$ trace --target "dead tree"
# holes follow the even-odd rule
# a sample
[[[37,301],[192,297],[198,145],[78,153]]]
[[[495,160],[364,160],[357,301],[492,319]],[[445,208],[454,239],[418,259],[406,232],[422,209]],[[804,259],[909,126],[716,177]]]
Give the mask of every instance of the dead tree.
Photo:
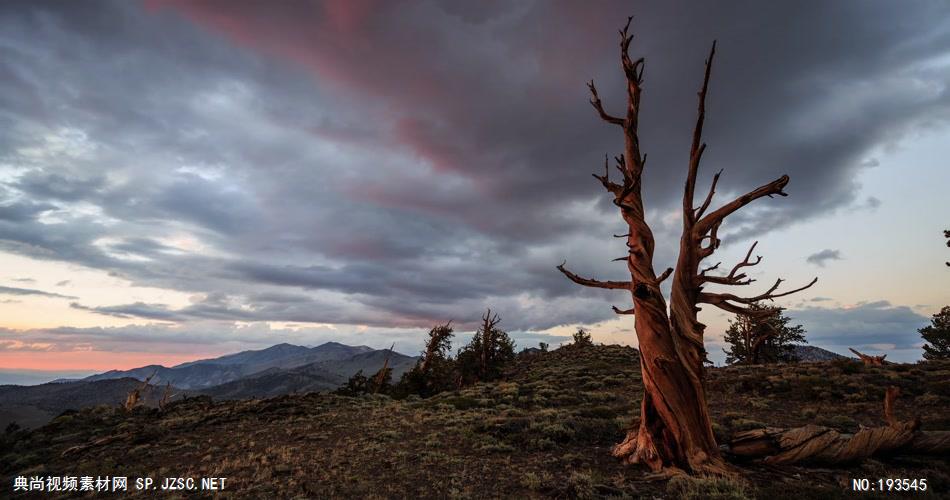
[[[167,382],[161,398],[159,402],[159,410],[164,411],[169,403],[171,398],[175,396],[171,392],[170,382]]]
[[[157,373],[157,371],[145,379],[140,386],[134,388],[127,394],[127,398],[124,407],[126,411],[131,411],[140,401],[142,392],[149,387],[149,382]]]
[[[390,357],[393,351],[394,347],[394,342],[389,350],[388,350],[382,367],[377,374],[376,378],[374,382],[374,388],[373,393],[377,394],[386,382],[386,377],[388,373],[389,368],[388,366]]]
[[[716,44],[712,44],[699,94],[698,114],[693,133],[682,205],[683,228],[677,265],[657,274],[653,268],[654,237],[646,221],[641,192],[641,180],[647,157],[641,151],[638,134],[640,102],[643,82],[644,58],[633,60],[628,53],[633,36],[628,33],[630,18],[620,33],[620,52],[622,69],[626,78],[627,107],[624,117],[611,115],[604,107],[593,83],[589,83],[593,107],[605,122],[621,129],[624,139],[624,153],[614,159],[622,178],[619,183],[611,180],[606,162],[604,175],[593,174],[611,195],[628,227],[627,233],[616,237],[626,238],[628,254],[616,260],[627,262],[630,281],[602,281],[581,277],[561,265],[557,268],[573,281],[584,286],[627,291],[632,295],[633,307],[626,310],[615,308],[616,313],[632,314],[639,343],[644,390],[638,427],[630,429],[625,440],[613,448],[613,454],[628,463],[642,463],[656,472],[671,467],[694,473],[728,474],[730,469],[723,460],[713,434],[703,384],[703,361],[707,358],[703,343],[704,325],[697,320],[698,304],[710,304],[732,313],[750,314],[749,304],[791,294],[813,285],[817,279],[799,289],[779,293],[780,279],[764,293],[750,297],[703,291],[707,284],[742,286],[754,282],[742,271],[761,262],[761,257],[750,260],[752,251],[725,276],[711,275],[719,264],[699,270],[701,261],[712,255],[720,245],[718,230],[728,216],[759,198],[786,195],[783,189],[790,179],[784,175],[715,209],[710,209],[721,171],[714,175],[709,191],[700,205],[696,208],[694,197],[699,165],[706,146],[702,141],[706,97]],[[673,274],[671,302],[669,310],[659,285]]]
[[[770,428],[747,431],[736,434],[728,445],[729,453],[737,457],[749,459],[762,459],[765,463],[774,464],[809,463],[836,465],[856,462],[878,455],[905,453],[943,455],[950,453],[950,431],[921,431],[919,418],[900,422],[893,414],[893,405],[900,392],[897,387],[889,387],[886,392],[884,403],[884,418],[889,425],[882,427],[862,428],[854,434],[842,434],[833,429],[816,425],[811,425],[790,429],[780,429]]]
[[[886,354],[878,356],[873,356],[864,354],[852,348],[849,348],[850,351],[859,357],[859,359],[863,362],[865,366],[883,366],[885,362]]]
[[[480,332],[482,336],[479,357],[479,367],[478,372],[483,378],[487,378],[487,374],[492,363],[495,352],[494,346],[498,330],[497,326],[501,320],[497,314],[492,315],[490,308],[486,313],[483,317],[483,323]]]

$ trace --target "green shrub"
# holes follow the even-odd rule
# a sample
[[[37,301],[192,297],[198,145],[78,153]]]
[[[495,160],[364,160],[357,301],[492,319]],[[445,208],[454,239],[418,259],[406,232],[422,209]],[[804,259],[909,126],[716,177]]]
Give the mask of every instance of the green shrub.
[[[670,498],[686,500],[743,500],[753,498],[746,483],[731,479],[710,477],[706,478],[700,477],[696,478],[685,475],[678,475],[669,480],[666,491]]]
[[[732,427],[735,432],[764,428],[768,426],[764,423],[750,419],[740,418],[732,422]]]
[[[595,495],[593,478],[590,473],[576,471],[571,473],[567,483],[569,496],[573,498],[584,499],[593,498]]]

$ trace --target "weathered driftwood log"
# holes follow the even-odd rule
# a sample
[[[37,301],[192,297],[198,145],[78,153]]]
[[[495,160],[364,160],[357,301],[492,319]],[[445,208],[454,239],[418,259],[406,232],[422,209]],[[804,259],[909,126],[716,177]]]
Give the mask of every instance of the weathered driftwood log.
[[[876,455],[897,454],[950,454],[950,431],[920,431],[920,420],[898,422],[893,415],[893,404],[900,391],[893,387],[887,390],[884,413],[889,425],[884,427],[864,428],[853,434],[843,434],[829,428],[815,425],[789,429],[766,428],[742,432],[735,435],[727,447],[730,454],[736,457],[753,459],[762,458],[765,463],[774,464],[808,463],[839,464],[858,462]]]
[[[883,366],[886,354],[879,356],[873,356],[864,354],[852,348],[849,348],[850,351],[859,357],[862,362],[867,366]]]

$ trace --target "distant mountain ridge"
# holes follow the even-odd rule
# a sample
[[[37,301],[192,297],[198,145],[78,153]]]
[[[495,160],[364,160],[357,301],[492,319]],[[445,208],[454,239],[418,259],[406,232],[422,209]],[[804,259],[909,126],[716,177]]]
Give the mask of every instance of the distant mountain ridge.
[[[846,358],[846,356],[841,355],[832,351],[815,346],[805,345],[794,345],[794,354],[801,362],[811,362],[828,361]]]
[[[217,399],[237,399],[264,398],[287,394],[317,392],[332,390],[343,384],[351,376],[360,371],[367,375],[375,373],[388,361],[388,367],[392,369],[392,380],[397,380],[417,362],[417,358],[386,350],[372,350],[368,352],[362,352],[345,359],[330,359],[285,369],[281,368],[272,368],[226,383],[214,386],[201,391]]]
[[[40,426],[67,409],[78,409],[99,404],[121,405],[129,391],[150,376],[150,389],[143,392],[143,404],[155,406],[163,391],[162,386],[170,383],[177,397],[205,394],[217,399],[237,399],[264,398],[288,394],[327,391],[340,387],[351,376],[361,370],[368,375],[375,373],[387,362],[396,381],[417,362],[418,358],[388,350],[378,350],[365,346],[351,346],[335,342],[328,342],[313,348],[283,343],[265,349],[244,351],[215,358],[198,360],[173,366],[148,365],[128,370],[112,370],[75,380],[59,380],[34,386],[0,385],[0,427],[12,422],[29,427]]]
[[[257,374],[273,368],[290,369],[310,364],[331,361],[343,361],[357,355],[371,353],[376,350],[366,346],[350,346],[335,342],[328,342],[319,346],[311,348],[284,343],[260,350],[249,350],[216,358],[199,360],[180,364],[169,368],[161,365],[152,365],[126,370],[113,370],[87,377],[82,381],[93,381],[128,377],[143,380],[154,374],[151,380],[152,384],[162,384],[169,383],[182,389],[197,390],[213,387]],[[343,373],[344,379],[353,373]]]

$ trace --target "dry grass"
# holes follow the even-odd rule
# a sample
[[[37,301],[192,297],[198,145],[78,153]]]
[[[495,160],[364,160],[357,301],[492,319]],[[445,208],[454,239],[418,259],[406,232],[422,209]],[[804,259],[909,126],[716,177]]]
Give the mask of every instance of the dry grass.
[[[609,456],[609,447],[621,439],[640,397],[639,374],[635,351],[615,345],[558,350],[518,360],[504,382],[477,385],[424,400],[413,398],[397,401],[376,394],[355,398],[318,394],[215,403],[204,397],[169,403],[163,411],[138,406],[128,414],[116,407],[95,407],[59,417],[37,431],[8,433],[0,447],[0,471],[9,486],[14,476],[36,474],[159,476],[228,476],[228,489],[251,497],[480,498],[490,497],[631,498],[845,498],[850,477],[927,477],[933,491],[950,491],[947,460],[896,459],[840,469],[767,468],[743,463],[748,482],[684,479],[667,482],[648,481],[640,468],[622,466]],[[710,401],[718,435],[763,425],[794,426],[824,418],[827,424],[844,430],[859,425],[880,425],[882,392],[887,385],[901,385],[903,394],[896,407],[898,418],[917,412],[929,429],[950,428],[946,408],[950,400],[950,363],[873,367],[836,363],[798,365],[712,369],[709,374]],[[62,458],[62,450],[103,437],[126,433],[130,436]]]

